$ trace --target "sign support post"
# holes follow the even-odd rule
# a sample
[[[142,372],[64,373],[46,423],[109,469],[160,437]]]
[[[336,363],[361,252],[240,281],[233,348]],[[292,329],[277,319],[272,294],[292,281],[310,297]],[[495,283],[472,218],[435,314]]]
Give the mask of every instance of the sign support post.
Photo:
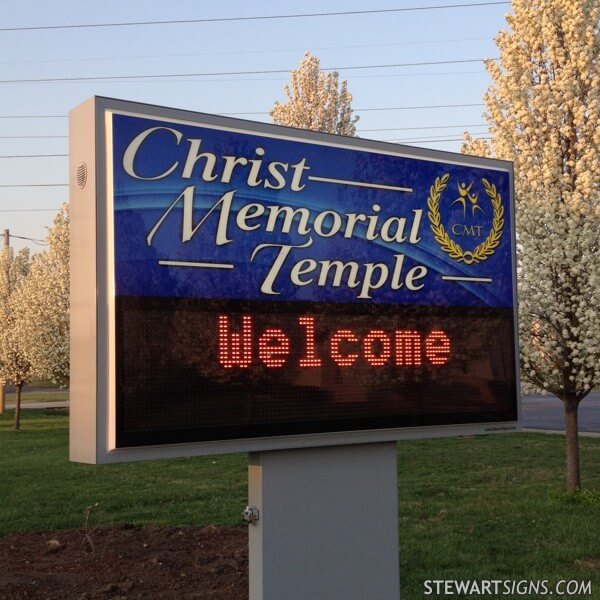
[[[398,506],[397,497],[397,446],[395,442],[249,453],[249,503],[258,508],[258,520],[249,524],[250,564],[250,600],[303,600],[310,599],[379,600],[396,600],[399,596]]]

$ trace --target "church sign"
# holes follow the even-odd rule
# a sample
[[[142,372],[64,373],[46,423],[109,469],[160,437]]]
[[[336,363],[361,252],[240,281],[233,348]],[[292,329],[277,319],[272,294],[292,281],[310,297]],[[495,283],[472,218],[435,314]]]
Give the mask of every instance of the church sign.
[[[71,200],[73,215],[73,325],[74,417],[81,438],[73,455],[76,460],[102,462],[159,456],[389,440],[410,437],[516,430],[518,418],[512,165],[504,162],[331,135],[95,97],[71,113]]]

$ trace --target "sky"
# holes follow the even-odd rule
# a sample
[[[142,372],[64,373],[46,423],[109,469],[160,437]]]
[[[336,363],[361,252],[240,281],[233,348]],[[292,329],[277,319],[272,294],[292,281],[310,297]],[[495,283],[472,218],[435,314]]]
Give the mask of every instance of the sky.
[[[356,132],[360,137],[458,152],[464,130],[479,137],[487,135],[482,96],[491,82],[481,59],[498,57],[493,38],[505,27],[509,3],[482,4],[489,0],[382,0],[307,0],[284,3],[272,0],[253,3],[231,0],[212,2],[188,0],[167,3],[144,0],[70,1],[3,0],[0,34],[0,230],[10,229],[12,245],[18,249],[26,245],[35,251],[44,247],[24,238],[43,240],[57,210],[68,198],[68,156],[30,156],[68,153],[68,111],[91,96],[98,95],[267,122],[275,100],[284,101],[283,87],[307,50],[320,59],[321,68],[336,68],[353,96],[352,106],[360,118]],[[193,19],[213,20],[193,23],[22,30],[17,28]],[[377,10],[391,11],[368,14],[249,20],[214,20],[246,17]],[[171,75],[152,79],[114,80],[111,76]],[[278,70],[282,73],[213,75],[219,73]],[[83,81],[38,81],[81,77],[102,79]],[[427,108],[442,105],[474,105],[461,107]],[[427,9],[445,4],[455,7]]]

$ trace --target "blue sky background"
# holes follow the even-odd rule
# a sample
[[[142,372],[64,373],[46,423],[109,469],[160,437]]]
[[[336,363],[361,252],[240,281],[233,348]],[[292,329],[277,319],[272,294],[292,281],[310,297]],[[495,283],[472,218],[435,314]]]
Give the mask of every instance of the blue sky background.
[[[67,111],[94,94],[212,113],[258,112],[243,117],[266,122],[275,100],[284,101],[283,86],[289,79],[288,74],[217,76],[128,81],[48,82],[7,83],[6,80],[94,76],[288,69],[295,68],[307,49],[320,58],[322,67],[335,67],[493,58],[498,54],[492,39],[504,26],[509,4],[365,15],[254,21],[35,31],[0,31],[0,156],[68,153],[67,137],[16,139],[8,136],[67,136]],[[354,97],[353,106],[360,117],[357,134],[365,138],[387,140],[458,152],[463,131],[487,136],[482,106],[439,109],[421,108],[434,104],[479,104],[490,80],[481,62],[404,67],[339,70]],[[228,17],[434,6],[454,3],[447,0],[380,0],[376,3],[359,0],[308,0],[286,4],[269,0],[252,4],[235,0],[218,3],[183,0],[173,3],[107,0],[99,2],[3,0],[0,28],[71,24]],[[0,230],[7,228],[15,235],[42,239],[55,211],[68,196],[67,187],[0,187]],[[65,156],[37,158],[0,158],[0,185],[67,184],[68,160]],[[53,118],[19,119],[19,115],[57,115]],[[421,107],[408,110],[365,110],[408,106]],[[15,248],[31,242],[13,238]]]

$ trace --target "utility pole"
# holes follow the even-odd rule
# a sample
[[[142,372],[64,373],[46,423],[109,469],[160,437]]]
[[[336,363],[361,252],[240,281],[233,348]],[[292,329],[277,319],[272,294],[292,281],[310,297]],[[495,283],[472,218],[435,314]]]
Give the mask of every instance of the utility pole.
[[[0,414],[5,413],[6,407],[6,401],[4,385],[4,381],[0,378]],[[3,246],[7,249],[10,245],[10,233],[8,228],[3,231]]]

